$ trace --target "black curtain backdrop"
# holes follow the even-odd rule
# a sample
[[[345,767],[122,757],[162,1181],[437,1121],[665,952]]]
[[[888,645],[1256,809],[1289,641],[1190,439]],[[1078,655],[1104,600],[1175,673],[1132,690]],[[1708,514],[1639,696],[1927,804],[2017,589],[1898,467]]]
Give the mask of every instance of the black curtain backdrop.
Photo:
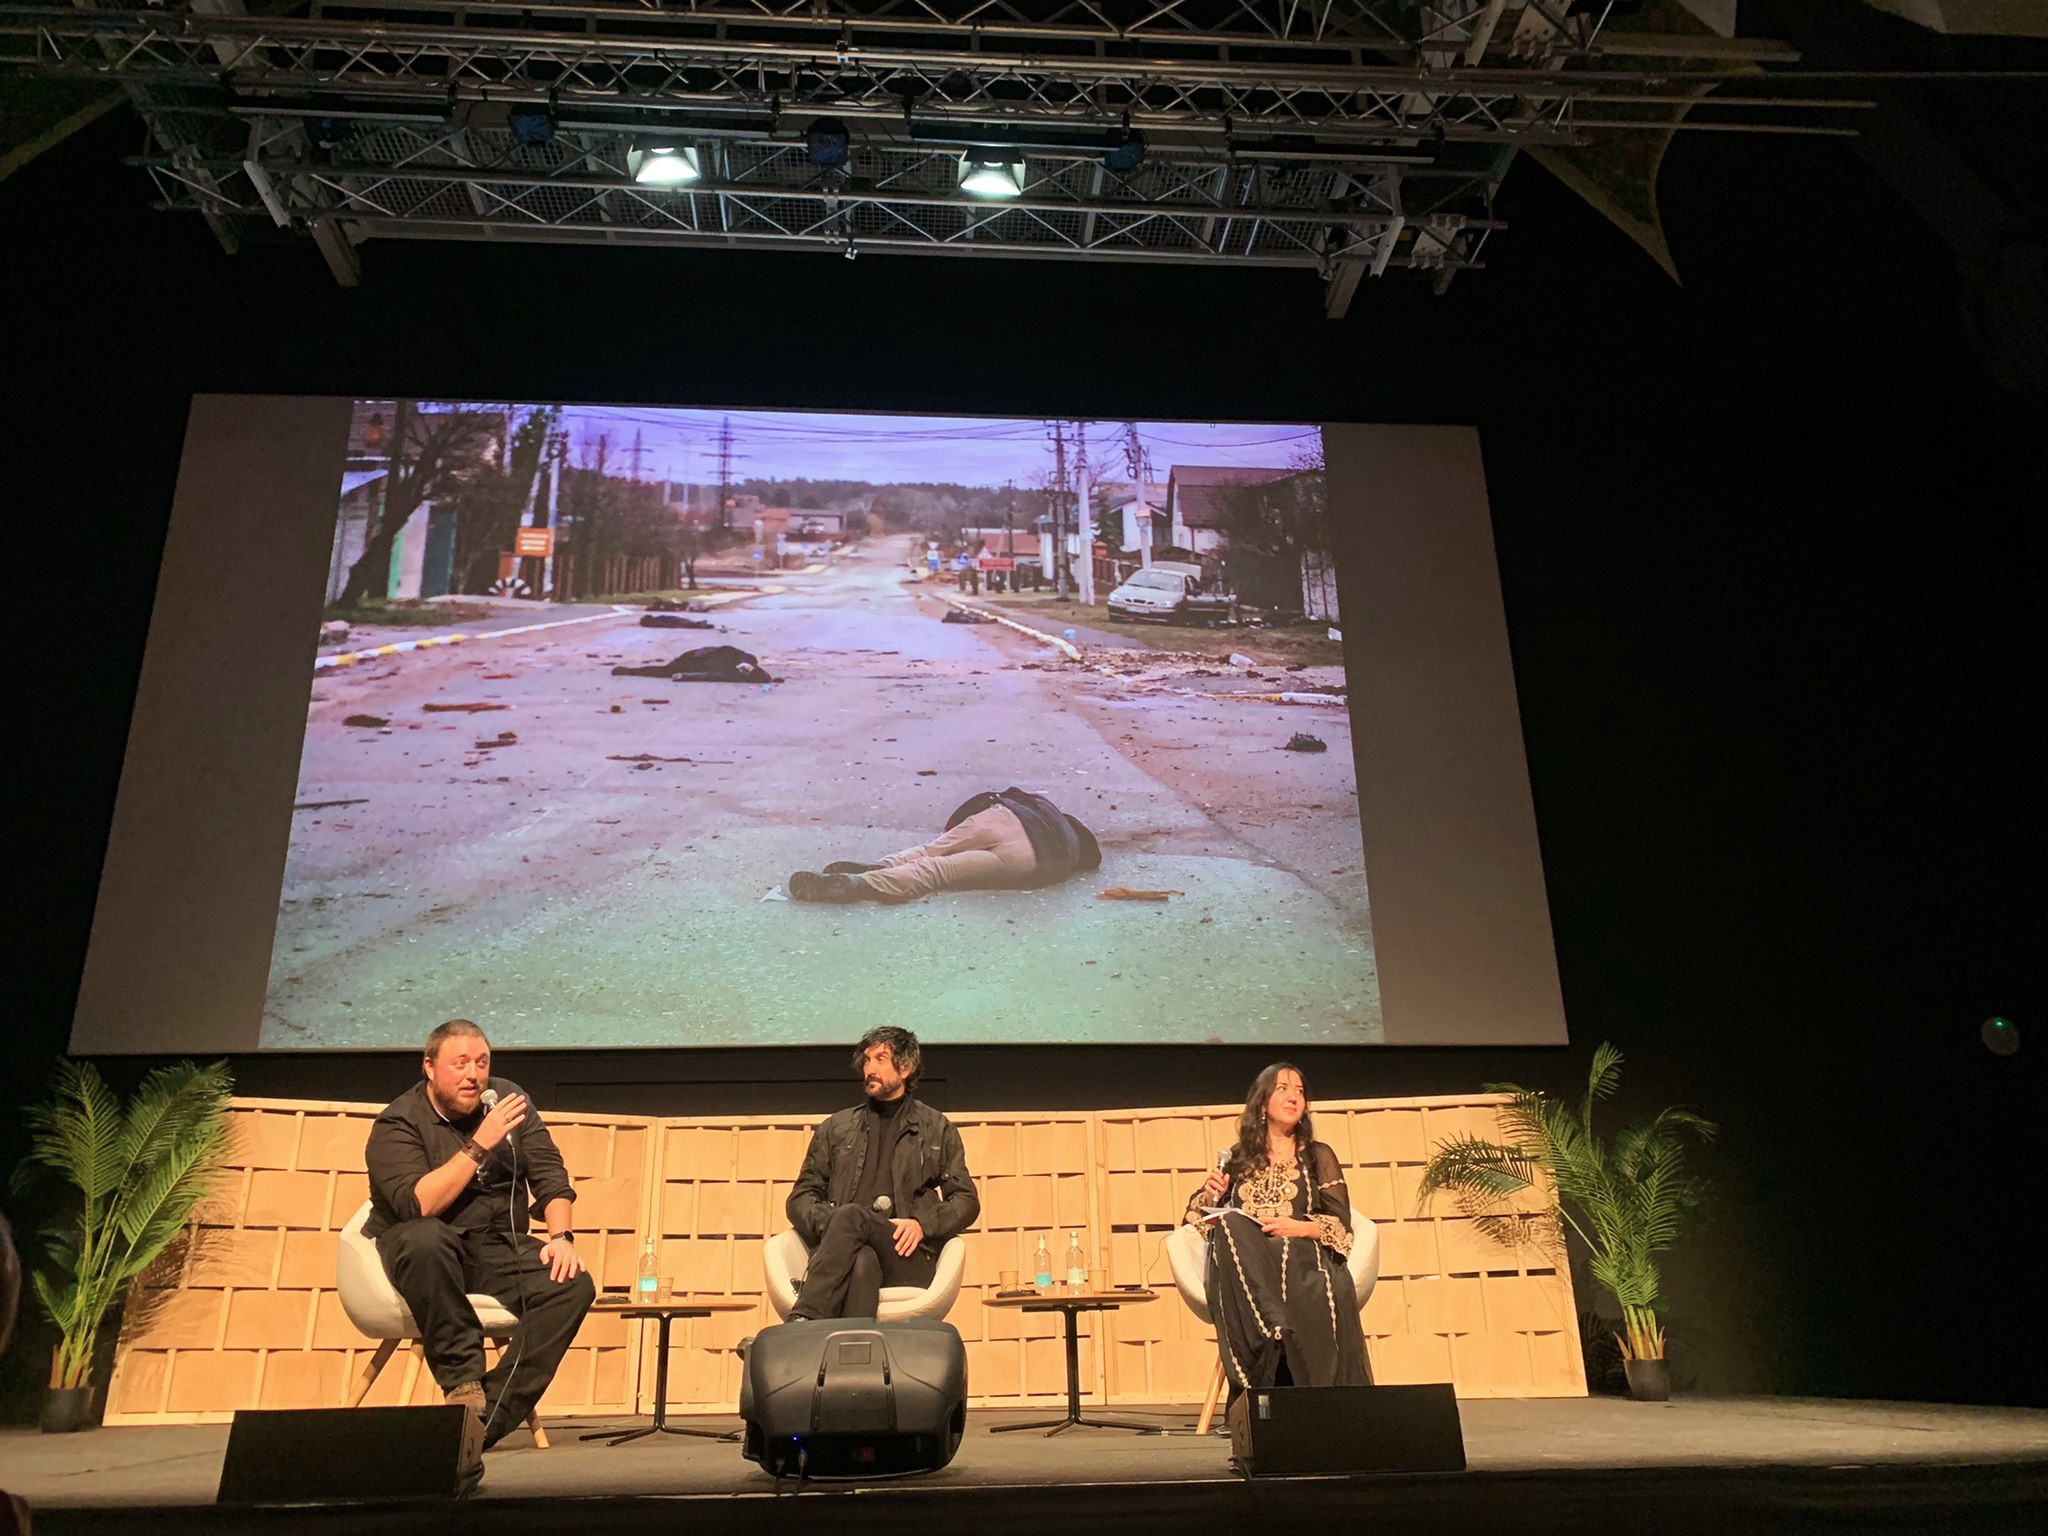
[[[1324,320],[1317,284],[1301,274],[764,254],[371,243],[360,289],[338,289],[309,243],[258,243],[229,258],[198,221],[149,213],[135,120],[119,113],[0,185],[0,332],[11,356],[3,488],[12,628],[4,717],[25,775],[12,810],[19,962],[1,1048],[10,1106],[32,1099],[69,1029],[190,395],[218,391],[793,405],[1080,416],[1456,421],[1480,426],[1572,1044],[1555,1052],[1314,1052],[1304,1063],[1323,1096],[1444,1092],[1503,1078],[1569,1089],[1602,1038],[1630,1055],[1620,1114],[1682,1100],[1722,1122],[1714,1219],[1667,1267],[1677,1374],[1698,1389],[2044,1403],[2029,1210],[2037,1200],[2048,1017],[2043,1006],[2037,757],[2023,746],[2039,723],[2043,403],[1994,384],[1967,338],[1968,274],[1851,144],[1693,136],[1673,148],[1661,193],[1682,288],[1530,162],[1515,168],[1500,205],[1511,227],[1443,299],[1410,282],[1365,283],[1345,322]],[[853,1092],[840,1050],[521,1057],[514,1070],[553,1105],[701,1113],[838,1105]],[[1263,1060],[1258,1051],[950,1050],[932,1060],[930,1094],[953,1109],[1233,1100]],[[416,1070],[406,1056],[241,1059],[244,1092],[384,1099]],[[1996,1059],[1977,1040],[1990,1013],[2012,1014],[2029,1040],[2016,1058]],[[0,1163],[21,1153],[19,1115],[0,1121]]]

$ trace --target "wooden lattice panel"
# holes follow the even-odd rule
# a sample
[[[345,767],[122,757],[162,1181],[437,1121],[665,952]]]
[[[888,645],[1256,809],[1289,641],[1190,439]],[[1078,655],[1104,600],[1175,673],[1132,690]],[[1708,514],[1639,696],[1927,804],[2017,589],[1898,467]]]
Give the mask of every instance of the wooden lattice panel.
[[[985,1306],[1004,1269],[1027,1275],[1041,1233],[1063,1270],[1067,1234],[1079,1230],[1091,1266],[1107,1267],[1112,1284],[1149,1283],[1160,1300],[1082,1319],[1081,1386],[1092,1402],[1196,1401],[1215,1367],[1214,1335],[1179,1300],[1163,1243],[1235,1128],[1237,1106],[955,1116],[983,1202],[951,1321],[966,1341],[974,1405],[1047,1406],[1064,1398],[1064,1350],[1058,1317]],[[337,1404],[370,1347],[344,1318],[333,1291],[336,1232],[367,1195],[361,1154],[376,1106],[237,1099],[237,1152],[229,1191],[204,1211],[194,1242],[177,1247],[149,1280],[161,1302],[123,1330],[108,1423],[220,1420],[239,1407]],[[1345,1162],[1353,1206],[1378,1226],[1382,1275],[1362,1317],[1379,1382],[1451,1381],[1462,1396],[1578,1396],[1586,1391],[1570,1279],[1549,1253],[1499,1249],[1443,1201],[1418,1211],[1414,1197],[1428,1148],[1461,1131],[1495,1134],[1498,1095],[1318,1103],[1315,1128]],[[674,1411],[731,1413],[738,1396],[738,1341],[775,1320],[765,1296],[761,1244],[787,1225],[783,1207],[816,1120],[802,1115],[722,1120],[552,1115],[548,1121],[578,1187],[578,1242],[603,1292],[630,1293],[644,1232],[657,1234],[661,1279],[688,1292],[751,1297],[754,1309],[674,1326],[668,1390]],[[588,1319],[542,1407],[551,1414],[651,1412],[655,1329],[612,1317]],[[403,1359],[386,1368],[370,1402],[430,1401],[427,1374]]]
[[[144,1283],[148,1298],[125,1317],[106,1419],[111,1424],[217,1421],[239,1408],[336,1406],[375,1347],[348,1322],[335,1291],[338,1232],[368,1196],[363,1150],[379,1105],[237,1098],[231,1172],[222,1194],[202,1209],[190,1239],[174,1246]],[[600,1283],[630,1284],[654,1149],[656,1130],[648,1118],[551,1114],[547,1121],[577,1188],[578,1242]],[[544,1413],[631,1412],[635,1400],[633,1327],[620,1319],[592,1317],[586,1321],[541,1406]],[[431,1378],[409,1353],[391,1360],[365,1401],[384,1404],[438,1400]]]

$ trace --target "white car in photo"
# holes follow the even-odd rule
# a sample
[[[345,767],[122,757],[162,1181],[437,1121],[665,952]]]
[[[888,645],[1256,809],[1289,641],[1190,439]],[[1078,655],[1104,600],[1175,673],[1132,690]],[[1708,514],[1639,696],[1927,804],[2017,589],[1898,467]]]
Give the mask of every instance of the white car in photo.
[[[1110,593],[1107,605],[1111,618],[1159,620],[1173,622],[1219,621],[1230,618],[1234,602],[1229,594],[1218,591],[1203,591],[1200,567],[1188,564],[1161,562],[1139,570]]]

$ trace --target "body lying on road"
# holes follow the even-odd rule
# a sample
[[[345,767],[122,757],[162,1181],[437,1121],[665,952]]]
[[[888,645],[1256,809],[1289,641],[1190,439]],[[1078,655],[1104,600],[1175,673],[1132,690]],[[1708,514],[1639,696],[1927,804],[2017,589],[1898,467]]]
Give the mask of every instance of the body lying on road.
[[[789,876],[789,895],[797,901],[906,903],[945,890],[1039,889],[1100,868],[1102,852],[1094,835],[1079,819],[1058,809],[1047,797],[1015,787],[978,793],[955,810],[941,834],[930,842],[886,856],[879,863],[833,862],[822,873],[801,870]]]

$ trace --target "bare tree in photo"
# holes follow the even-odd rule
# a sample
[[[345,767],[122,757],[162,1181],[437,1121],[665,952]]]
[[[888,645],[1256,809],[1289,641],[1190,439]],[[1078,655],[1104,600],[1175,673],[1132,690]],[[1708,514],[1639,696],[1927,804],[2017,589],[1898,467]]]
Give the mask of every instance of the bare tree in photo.
[[[363,552],[352,565],[337,601],[344,609],[360,605],[373,591],[381,595],[385,589],[396,536],[422,505],[453,493],[481,467],[481,451],[502,421],[498,414],[456,406],[425,405],[403,399],[396,404],[391,459],[383,508],[368,534]]]
[[[709,513],[677,510],[676,549],[688,590],[697,591],[696,567],[699,559],[731,542],[731,531],[714,525]]]
[[[1298,612],[1303,606],[1303,561],[1324,558],[1331,547],[1324,465],[1319,445],[1297,457],[1290,476],[1265,483],[1230,487],[1222,497],[1228,546],[1226,564],[1229,579],[1241,602],[1261,608]]]
[[[524,511],[534,496],[549,427],[549,412],[535,408],[513,427],[508,471],[488,462],[480,465],[446,498],[457,514],[452,590],[467,593],[485,593],[497,577],[500,554],[511,548]]]

